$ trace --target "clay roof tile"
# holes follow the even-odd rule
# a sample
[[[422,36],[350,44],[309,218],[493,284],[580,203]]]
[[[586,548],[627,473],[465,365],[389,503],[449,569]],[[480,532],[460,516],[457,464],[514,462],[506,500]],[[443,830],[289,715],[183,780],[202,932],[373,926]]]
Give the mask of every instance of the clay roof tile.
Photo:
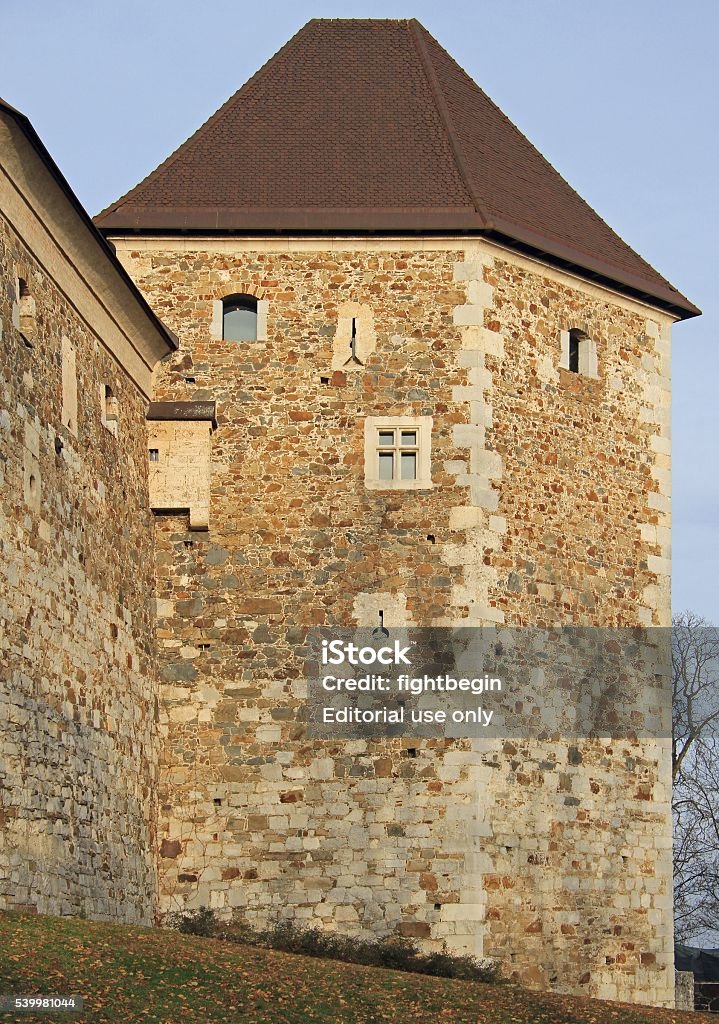
[[[381,233],[436,232],[484,234],[661,306],[683,319],[698,314],[698,309],[637,254],[592,210],[417,20],[316,19],[309,22],[164,163],[95,219],[102,231],[260,233],[264,231]]]

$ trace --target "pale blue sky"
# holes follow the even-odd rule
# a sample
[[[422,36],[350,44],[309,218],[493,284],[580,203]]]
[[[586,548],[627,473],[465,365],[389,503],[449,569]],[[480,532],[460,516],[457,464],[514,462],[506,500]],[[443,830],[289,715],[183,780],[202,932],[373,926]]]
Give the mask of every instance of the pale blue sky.
[[[715,241],[718,236],[719,80],[716,40],[719,36],[719,4],[705,0],[603,0],[595,4],[573,0],[455,0],[450,5],[431,2],[232,2],[221,0],[49,0],[15,3],[4,0],[1,13],[4,41],[0,95],[27,114],[85,206],[93,214],[132,186],[182,142],[310,17],[417,17],[611,226],[704,311],[704,316],[674,328],[674,609],[690,608],[719,624],[718,467],[719,414],[714,399],[719,368]]]

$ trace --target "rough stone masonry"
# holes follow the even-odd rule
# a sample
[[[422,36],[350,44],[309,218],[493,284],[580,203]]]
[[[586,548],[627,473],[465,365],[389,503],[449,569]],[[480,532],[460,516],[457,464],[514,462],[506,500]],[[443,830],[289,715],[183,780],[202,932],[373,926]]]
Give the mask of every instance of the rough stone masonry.
[[[88,298],[89,320],[76,307],[81,290],[76,270],[72,301],[29,245],[39,240],[42,225],[34,217],[21,220],[22,237],[6,217],[0,218],[0,262],[3,286],[0,302],[0,657],[3,672],[0,681],[0,906],[35,906],[40,912],[151,922],[157,873],[154,857],[155,801],[158,755],[156,670],[151,601],[154,586],[151,518],[148,509],[145,398],[98,340],[98,300]],[[31,293],[35,313],[21,325],[19,307],[23,290]],[[121,418],[105,422],[106,388],[111,388]]]
[[[152,601],[154,597],[152,518],[149,508],[146,412],[154,365],[177,344],[148,308],[84,212],[25,116],[0,101],[0,721],[0,907],[34,908],[41,912],[150,923],[154,919],[157,884],[156,845],[156,796],[159,755],[157,672]]]
[[[317,624],[374,625],[382,608],[385,624],[668,624],[668,371],[670,317],[485,243],[448,241],[164,241],[115,238],[121,258],[152,304],[180,338],[180,348],[156,372],[156,399],[217,401],[218,427],[212,438],[209,531],[190,531],[186,514],[156,519],[157,596],[163,742],[159,829],[162,911],[207,905],[260,926],[282,918],[366,935],[396,933],[500,958],[510,973],[526,981],[614,998],[669,1002],[672,983],[670,796],[665,751],[659,742],[584,742],[577,745],[398,741],[307,742],[302,722],[305,630]],[[364,486],[364,418],[389,413],[433,418],[431,489],[377,492]],[[210,339],[213,302],[238,291],[267,302],[267,340],[242,343]],[[361,370],[333,369],[335,343],[347,302],[362,313],[374,339]],[[561,367],[561,333],[578,326],[596,343],[598,376],[581,376]]]

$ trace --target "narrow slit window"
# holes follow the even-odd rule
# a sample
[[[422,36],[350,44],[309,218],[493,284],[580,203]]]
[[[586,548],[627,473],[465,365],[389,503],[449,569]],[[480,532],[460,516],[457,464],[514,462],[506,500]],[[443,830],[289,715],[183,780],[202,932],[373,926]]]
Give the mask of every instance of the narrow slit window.
[[[257,299],[248,295],[234,295],[224,298],[223,303],[223,329],[222,334],[223,340],[236,341],[257,341]]]
[[[17,278],[17,285],[19,322],[19,328],[22,335],[26,342],[30,343],[34,337],[36,328],[36,312],[35,301],[31,293],[26,279],[22,278]]]
[[[597,342],[582,329],[574,328],[568,331],[561,332],[561,357],[560,366],[572,373],[581,376],[598,379],[598,369]]]
[[[109,385],[105,385],[104,390],[104,403],[105,419],[108,425],[113,424],[117,424],[119,417],[119,405],[117,397],[114,394],[112,389]]]
[[[356,317],[352,317],[351,324],[350,355],[344,365],[346,366],[352,364],[359,366],[363,366],[362,362],[357,355],[357,330]]]

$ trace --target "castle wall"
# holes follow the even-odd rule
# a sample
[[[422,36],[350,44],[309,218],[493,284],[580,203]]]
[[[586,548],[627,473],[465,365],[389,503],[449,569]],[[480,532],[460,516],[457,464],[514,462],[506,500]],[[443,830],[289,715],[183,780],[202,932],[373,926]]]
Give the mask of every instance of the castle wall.
[[[119,254],[156,311],[179,333],[181,350],[156,373],[157,400],[217,399],[208,534],[190,532],[186,515],[161,517],[155,525],[164,740],[159,828],[163,909],[208,905],[260,925],[284,917],[362,934],[397,933],[501,958],[508,973],[530,983],[589,994],[671,1004],[673,992],[668,751],[660,741],[548,743],[306,740],[302,719],[305,630],[318,625],[376,624],[380,608],[386,625],[669,624],[668,316],[479,241],[117,240]],[[364,421],[367,416],[432,417],[432,489],[385,491],[366,486]],[[239,343],[211,340],[213,304],[235,292],[250,292],[267,304],[267,340]],[[584,330],[597,348],[597,378],[561,369],[563,331]],[[360,368],[339,364],[353,316],[359,326]]]
[[[68,257],[66,226],[37,211],[54,200],[52,180],[36,192],[44,197],[35,210],[5,174],[0,174],[0,204],[12,219],[0,218],[0,728],[0,907],[31,907],[40,912],[149,923],[153,920],[156,885],[154,823],[157,770],[156,679],[151,601],[154,580],[151,515],[148,508],[145,397],[106,347],[109,333],[129,349],[120,321],[110,311],[115,295],[106,277],[101,296]],[[27,188],[33,166],[28,146],[17,178]],[[71,210],[66,223],[74,227],[78,215]],[[102,259],[92,271],[102,279]]]

